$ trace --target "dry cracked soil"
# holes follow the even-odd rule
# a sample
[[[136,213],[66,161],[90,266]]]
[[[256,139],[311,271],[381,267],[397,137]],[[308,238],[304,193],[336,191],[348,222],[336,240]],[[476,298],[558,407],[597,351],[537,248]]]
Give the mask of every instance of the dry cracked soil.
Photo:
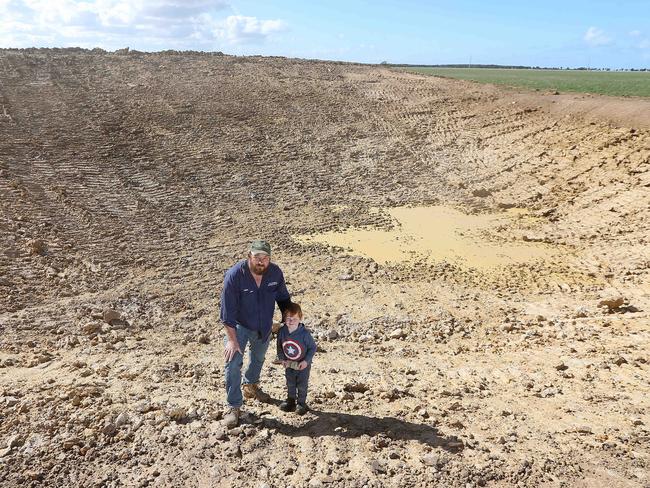
[[[197,53],[110,53],[72,50],[0,50],[0,486],[320,487],[451,486],[649,487],[650,473],[650,104],[647,100],[526,92],[401,72],[384,66]],[[285,394],[283,374],[267,355],[262,385],[274,398],[270,404],[247,402],[239,428],[224,427],[223,334],[217,315],[224,271],[244,255],[251,238],[267,238],[319,344],[313,367],[307,415],[284,414],[277,406]],[[469,216],[499,216],[494,223],[466,233],[475,245],[528,246],[549,251],[540,258],[485,267],[469,265],[461,259],[430,259],[415,250],[396,262],[316,238],[360,229],[387,232],[404,230],[391,211],[432,207],[450,209]],[[417,222],[434,246],[443,223],[428,217]],[[405,235],[397,244],[407,249],[414,235]]]

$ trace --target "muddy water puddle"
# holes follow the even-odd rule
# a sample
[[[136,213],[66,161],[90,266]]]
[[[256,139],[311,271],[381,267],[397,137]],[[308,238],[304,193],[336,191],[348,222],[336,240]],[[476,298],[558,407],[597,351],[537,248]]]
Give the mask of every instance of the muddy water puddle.
[[[494,242],[485,237],[486,233],[497,234],[502,226],[512,225],[516,219],[525,215],[525,211],[515,209],[497,214],[470,215],[449,207],[441,206],[427,207],[401,207],[382,209],[392,217],[394,225],[390,230],[371,228],[354,228],[341,232],[332,231],[320,234],[296,236],[299,241],[305,243],[318,243],[343,248],[347,253],[370,258],[381,264],[426,261],[432,263],[445,261],[462,266],[483,269],[547,259],[558,253],[550,245],[526,242]]]

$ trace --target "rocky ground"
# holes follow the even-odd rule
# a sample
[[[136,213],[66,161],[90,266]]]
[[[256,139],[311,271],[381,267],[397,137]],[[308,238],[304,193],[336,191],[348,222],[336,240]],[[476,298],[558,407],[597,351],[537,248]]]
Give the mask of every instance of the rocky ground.
[[[106,54],[75,50],[3,50],[0,55],[0,486],[333,486],[575,486],[650,487],[650,319],[650,101],[522,92],[406,73],[382,67],[271,58],[173,53]],[[278,410],[284,392],[282,371],[266,361],[263,386],[276,399],[273,404],[248,403],[241,427],[227,431],[223,425],[222,332],[218,322],[218,300],[224,271],[245,253],[249,240],[266,237],[320,345],[312,373],[309,414],[301,418]],[[356,227],[394,227],[386,207],[444,205],[475,214],[527,209],[507,224],[482,231],[481,239],[499,243],[532,242],[554,249],[554,257],[533,263],[480,270],[448,262],[413,261],[386,265],[321,244],[303,244],[295,236]]]

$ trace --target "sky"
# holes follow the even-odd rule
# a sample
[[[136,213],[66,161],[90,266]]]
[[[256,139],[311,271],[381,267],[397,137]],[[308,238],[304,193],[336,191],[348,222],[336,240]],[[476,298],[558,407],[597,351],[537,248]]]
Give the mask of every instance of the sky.
[[[650,68],[650,0],[593,0],[528,2],[524,0],[390,1],[336,0],[328,1],[270,0],[264,1],[236,0],[0,0],[0,48],[42,47],[98,47],[111,51],[126,47],[142,51],[179,50],[219,51],[236,55],[257,55],[349,61],[366,63],[443,64],[494,64],[550,67],[631,68]]]

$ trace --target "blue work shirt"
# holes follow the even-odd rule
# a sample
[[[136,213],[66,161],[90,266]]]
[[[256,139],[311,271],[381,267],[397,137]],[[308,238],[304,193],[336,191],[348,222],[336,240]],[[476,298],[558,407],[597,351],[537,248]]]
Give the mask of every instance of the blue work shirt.
[[[221,299],[220,319],[227,326],[234,328],[239,325],[253,331],[257,331],[264,340],[270,335],[276,301],[281,308],[290,302],[290,297],[282,271],[276,264],[270,263],[258,287],[248,265],[248,260],[245,259],[237,263],[226,272]]]

